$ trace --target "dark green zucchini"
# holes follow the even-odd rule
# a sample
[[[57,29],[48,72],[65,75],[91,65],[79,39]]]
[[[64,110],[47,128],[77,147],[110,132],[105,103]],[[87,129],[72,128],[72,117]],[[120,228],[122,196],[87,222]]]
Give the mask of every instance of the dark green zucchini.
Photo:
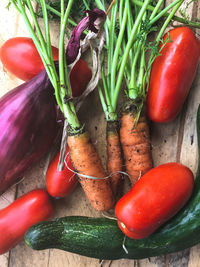
[[[194,191],[190,200],[181,211],[157,231],[149,237],[141,240],[125,239],[125,249],[123,248],[124,236],[118,227],[116,221],[104,218],[70,217],[61,218],[52,222],[43,222],[35,225],[27,231],[25,238],[27,245],[37,250],[52,248],[56,248],[90,257],[102,259],[118,259],[123,258],[140,259],[179,251],[192,246],[200,242],[200,159],[199,161],[199,167],[197,172]],[[197,115],[198,150],[200,154],[200,106]]]

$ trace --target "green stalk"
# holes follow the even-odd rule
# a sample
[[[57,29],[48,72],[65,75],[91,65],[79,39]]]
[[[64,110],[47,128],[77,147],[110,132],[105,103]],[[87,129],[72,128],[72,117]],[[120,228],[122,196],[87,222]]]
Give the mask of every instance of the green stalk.
[[[51,11],[51,12],[60,17],[61,17],[61,13],[49,5],[47,3],[46,6],[47,10]],[[77,26],[77,23],[70,19],[68,19],[69,23],[73,26]],[[35,0],[36,2],[40,4],[40,0]]]
[[[106,120],[108,121],[112,120],[110,121],[116,120],[117,115],[116,114],[113,109],[111,103],[111,93],[110,95],[111,89],[109,88],[108,87],[107,83],[108,79],[108,75],[106,78],[105,73],[105,61],[104,63],[105,57],[105,49],[103,50],[102,59],[102,66],[101,73],[103,85],[104,90],[105,98],[106,101],[104,101],[106,106],[107,106],[105,116],[106,114]],[[102,106],[104,110],[105,110],[103,106]],[[102,97],[101,94],[100,97]]]
[[[65,88],[67,88],[68,92],[70,91],[69,80],[68,76],[67,69],[66,59],[64,55],[64,38],[65,30],[71,8],[72,6],[73,0],[70,0],[67,7],[65,14],[64,12],[64,0],[61,0],[62,11],[61,20],[61,29],[59,45],[59,78],[55,67],[52,53],[51,48],[51,44],[49,26],[46,7],[45,0],[41,0],[42,9],[45,28],[46,44],[44,38],[41,33],[39,26],[37,22],[36,16],[29,0],[27,5],[34,22],[36,26],[36,31],[40,37],[37,37],[26,13],[26,6],[22,2],[22,0],[17,0],[16,6],[19,11],[23,17],[28,29],[42,59],[51,82],[55,90],[55,94],[57,102],[72,129],[76,132],[76,130],[81,128],[80,124],[77,117],[73,104],[68,102],[65,98],[66,94]]]
[[[159,32],[159,33],[156,38],[156,39],[157,44],[160,40],[164,32],[172,18],[177,11],[184,1],[185,0],[181,0],[174,8],[169,15],[163,25],[160,31]]]
[[[110,22],[111,24],[109,17],[108,19],[108,15],[106,21],[105,26],[106,40],[106,45],[108,48],[109,42],[109,30],[108,30],[110,27]],[[106,12],[105,7],[100,0],[95,0],[95,2],[98,8],[104,10],[102,11]]]
[[[180,5],[182,4],[184,0],[176,0],[174,1],[170,4],[164,9],[160,12],[151,20],[150,25],[154,24],[154,23],[160,19],[162,17],[163,17],[166,12],[170,9],[175,6],[179,3]],[[171,11],[169,15],[168,16],[168,17],[170,16],[170,21],[172,18],[171,13],[172,15]],[[174,16],[174,13],[173,14]],[[168,23],[169,25],[169,22]]]
[[[181,23],[186,25],[189,26],[197,28],[200,28],[200,23],[192,22],[193,21],[188,21],[178,16],[175,15],[171,18],[174,20]],[[141,7],[143,6],[143,2],[139,0],[131,0],[132,2],[133,3]],[[154,11],[154,7],[150,5],[148,5],[147,8],[148,10],[153,11]],[[167,12],[166,12],[162,15],[166,17],[170,14]]]
[[[103,85],[105,97],[106,99],[106,104],[109,106],[111,106],[111,103],[109,93],[108,87],[104,71],[105,71],[103,66],[102,69],[101,73]]]
[[[55,81],[54,77],[51,72],[51,70],[49,66],[50,62],[49,61],[48,55],[44,49],[42,49],[40,42],[36,34],[35,33],[33,28],[25,11],[25,8],[22,3],[21,0],[17,0],[18,5],[18,9],[19,9],[22,16],[31,36],[36,47],[40,55],[45,67],[50,80],[53,86],[55,86]]]
[[[106,102],[104,98],[104,96],[101,88],[98,84],[98,91],[101,103],[106,119],[107,123],[109,121],[115,122],[113,121],[117,121],[117,115],[115,111],[113,111],[112,106],[107,103]],[[107,98],[106,99],[107,101]]]
[[[137,91],[136,80],[136,76],[137,72],[136,70],[136,66],[140,53],[140,49],[137,49],[134,56],[133,63],[132,61],[131,75],[129,79],[130,79],[129,86],[129,98],[134,99],[136,98],[138,93]],[[139,40],[137,43],[136,41],[136,46],[140,47],[142,44]]]
[[[41,1],[41,5],[43,14],[44,21],[45,35],[46,37],[47,51],[50,56],[51,59],[53,59],[52,51],[51,47],[51,43],[50,36],[49,27],[48,16],[46,7],[45,2],[45,0],[39,0]]]
[[[134,24],[132,20],[132,12],[130,4],[130,1],[126,1],[126,6],[124,7],[128,7],[128,14],[127,29],[127,34],[128,38],[129,38],[132,28]],[[134,52],[132,48],[129,53],[129,58],[131,63],[133,60],[133,56]]]
[[[140,67],[138,75],[137,84],[137,88],[139,88],[138,92],[140,96],[141,95],[142,97],[143,93],[143,83],[145,68],[146,64],[145,63],[145,51],[143,46],[141,50],[140,66]]]
[[[115,94],[112,100],[112,106],[116,109],[118,97],[122,82],[123,78],[124,72],[129,54],[129,52],[136,38],[136,35],[135,37],[138,28],[149,3],[152,0],[145,0],[143,5],[137,17],[134,25],[132,29],[131,34],[129,39],[125,50],[124,53],[118,76],[117,82],[115,90]]]
[[[107,69],[108,75],[111,75],[112,70],[111,68],[113,59],[114,43],[115,29],[116,21],[116,17],[118,6],[118,0],[116,0],[116,2],[112,8],[111,17],[111,23],[109,29],[109,49],[107,51]],[[109,79],[108,82],[108,86],[111,87],[111,84]]]
[[[46,43],[42,34],[40,27],[34,14],[35,14],[33,7],[30,0],[27,0],[27,5],[28,7],[33,20],[33,21],[36,31],[38,38],[39,39],[43,50],[47,49],[46,48]]]
[[[19,9],[16,3],[16,0],[10,0],[10,2],[8,4],[8,8],[10,3],[12,3],[17,11],[21,14],[21,12],[20,7]]]
[[[122,42],[124,35],[126,25],[128,14],[127,10],[128,8],[126,4],[125,6],[124,14],[123,18],[122,23],[121,25],[119,34],[117,40],[114,53],[113,58],[111,65],[111,97],[115,96],[114,95],[115,89],[115,84],[117,68],[117,65],[119,57],[120,50]]]
[[[163,0],[159,0],[154,9],[149,19],[151,19],[149,20],[153,19],[156,14],[159,10],[162,4],[163,4]]]
[[[87,10],[91,9],[90,8],[85,0],[83,0],[83,2]]]
[[[56,71],[55,64],[51,64],[54,62],[52,49],[51,42],[49,26],[48,17],[45,1],[46,0],[41,0],[41,3],[43,15],[44,21],[45,33],[46,39],[47,51],[49,59],[49,66],[52,73],[52,76],[55,77],[55,83],[59,82],[58,81],[58,76]]]
[[[60,87],[61,93],[60,91],[63,107],[63,109],[64,115],[72,129],[80,128],[80,124],[77,117],[76,113],[74,111],[75,110],[72,104],[71,105],[73,109],[73,111],[70,106],[69,102],[65,103],[66,92],[66,90],[69,95],[71,95],[71,92],[67,69],[66,59],[64,51],[64,40],[65,30],[70,12],[74,0],[69,0],[67,8],[65,12],[64,11],[64,0],[61,0],[61,20],[60,29],[59,50],[59,71],[60,83]]]
[[[119,12],[119,21],[120,29],[122,26],[123,17],[124,7],[124,1],[126,0],[122,0],[120,1]],[[125,40],[123,37],[122,42],[121,49],[122,51],[125,50],[126,44]]]
[[[98,84],[98,91],[101,103],[104,113],[106,117],[106,120],[108,120],[108,115],[107,104],[105,102],[104,96],[102,90],[100,86]]]
[[[144,45],[146,41],[148,33],[149,32],[144,32],[141,37],[142,39],[137,42],[134,43],[135,52],[135,56],[133,61],[131,73],[130,82],[128,86],[128,95],[130,99],[135,99],[138,97],[142,97],[143,94],[144,96],[143,89],[143,83],[145,67],[145,54]],[[146,11],[143,17],[143,22],[144,24],[146,20],[151,22],[149,22],[150,26],[152,21],[155,16],[163,3],[163,0],[159,0],[154,8],[154,9],[149,18],[147,13]],[[138,27],[138,35],[140,32],[140,27]],[[137,69],[137,63],[139,63],[139,69]],[[139,56],[140,54],[140,62],[138,62]]]

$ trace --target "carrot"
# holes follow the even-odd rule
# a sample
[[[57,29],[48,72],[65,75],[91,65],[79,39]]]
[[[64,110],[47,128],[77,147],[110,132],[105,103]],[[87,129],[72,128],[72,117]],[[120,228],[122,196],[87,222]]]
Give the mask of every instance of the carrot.
[[[120,138],[123,150],[125,160],[126,170],[129,176],[132,185],[134,185],[137,180],[145,173],[152,168],[152,161],[150,143],[149,133],[149,129],[144,111],[140,116],[135,126],[136,114],[134,110],[129,112],[123,112],[122,114],[121,121]]]
[[[112,208],[114,204],[114,200],[110,182],[110,179],[106,178],[107,174],[104,169],[97,153],[95,149],[90,140],[88,132],[82,132],[84,133],[68,136],[68,143],[70,154],[71,160],[74,168],[77,172],[80,179],[80,183],[86,195],[94,209],[100,211],[106,211]],[[82,175],[88,176],[88,178],[83,177]]]
[[[121,172],[123,167],[122,154],[121,148],[120,139],[118,131],[118,123],[116,122],[107,122],[107,169],[110,176],[111,174],[111,184],[114,195],[117,196],[122,186],[122,176],[120,172]]]

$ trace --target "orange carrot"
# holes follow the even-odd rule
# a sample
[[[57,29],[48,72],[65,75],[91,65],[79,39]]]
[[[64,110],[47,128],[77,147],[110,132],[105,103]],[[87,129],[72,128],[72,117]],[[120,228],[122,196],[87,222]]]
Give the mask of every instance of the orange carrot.
[[[111,183],[113,192],[115,196],[117,196],[119,192],[120,193],[122,185],[122,176],[120,172],[121,172],[123,167],[122,154],[121,148],[120,139],[118,131],[118,123],[116,122],[107,122],[107,168],[108,172],[111,176]]]
[[[90,140],[88,132],[82,132],[84,133],[68,136],[68,145],[69,147],[71,160],[74,168],[77,172],[80,179],[80,183],[85,192],[86,195],[94,209],[101,211],[106,211],[112,208],[114,204],[114,200],[110,182],[110,179],[106,178],[107,179],[98,179],[103,178],[107,177],[107,173],[105,172],[101,162],[97,153],[95,149]],[[81,176],[81,174],[88,176],[88,178]],[[92,179],[92,177],[97,178],[97,179]]]
[[[152,161],[150,145],[149,129],[145,114],[141,113],[139,120],[135,123],[136,117],[136,113],[130,111],[122,113],[121,121],[120,138],[123,150],[125,160],[126,170],[129,176],[132,185],[145,173],[152,168]]]

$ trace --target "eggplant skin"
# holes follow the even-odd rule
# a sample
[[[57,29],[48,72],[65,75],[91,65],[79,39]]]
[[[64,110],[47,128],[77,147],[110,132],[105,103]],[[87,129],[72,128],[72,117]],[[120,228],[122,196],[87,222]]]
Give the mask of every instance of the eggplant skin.
[[[47,75],[45,69],[31,80],[17,87],[9,92],[0,99],[0,194],[6,191],[7,188],[16,183],[26,170],[46,152],[53,143],[58,133],[58,127],[56,115],[56,106],[54,94],[54,90]]]

